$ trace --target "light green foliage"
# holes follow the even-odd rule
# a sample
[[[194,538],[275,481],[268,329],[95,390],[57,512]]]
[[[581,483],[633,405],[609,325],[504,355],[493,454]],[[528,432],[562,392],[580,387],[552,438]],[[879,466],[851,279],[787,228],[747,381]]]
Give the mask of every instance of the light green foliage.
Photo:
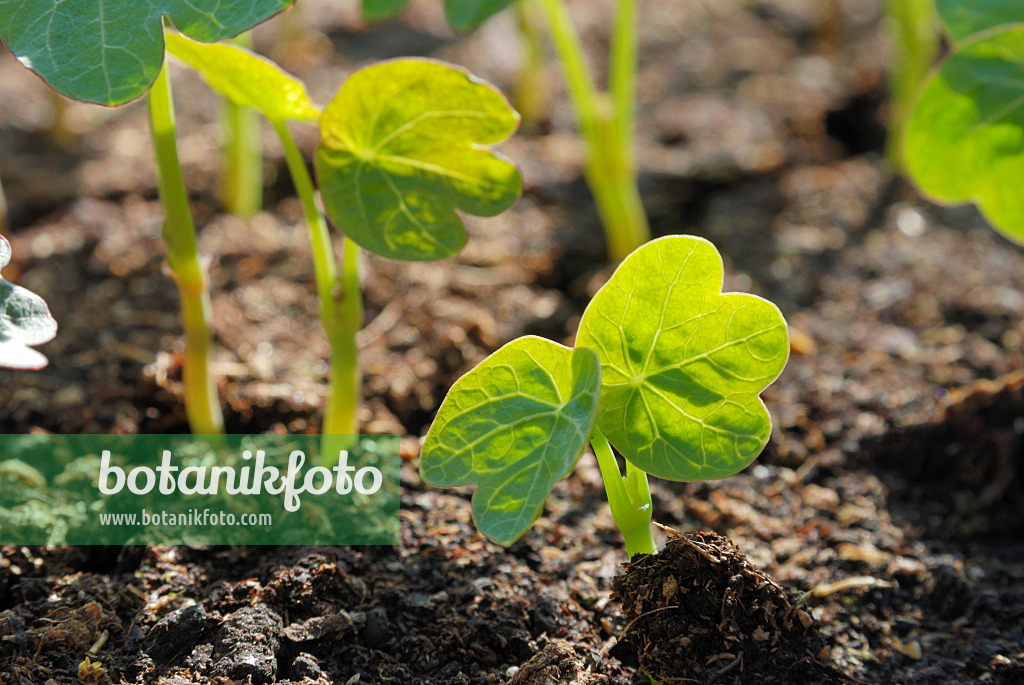
[[[425,440],[420,470],[426,483],[443,486],[478,484],[472,511],[479,530],[504,545],[520,537],[535,519],[554,483],[572,469],[585,443],[593,438],[614,515],[627,540],[640,550],[650,548],[650,497],[645,473],[673,480],[720,479],[741,470],[757,456],[770,436],[770,418],[758,394],[781,373],[789,354],[786,323],[775,305],[750,294],[722,293],[723,261],[709,241],[689,236],[671,236],[647,243],[627,258],[585,311],[574,350],[534,337],[521,338],[500,349],[453,386]],[[631,464],[623,479],[598,428]]]
[[[43,355],[29,347],[46,343],[56,337],[57,325],[44,301],[36,294],[0,278],[0,367],[30,370],[45,367],[48,361]],[[0,270],[10,262],[11,248],[6,239],[0,236]]]
[[[955,42],[959,43],[973,34],[1001,25],[1017,22],[1024,22],[1024,4],[1019,0],[936,0],[936,7],[943,22],[949,31]]]
[[[977,202],[989,221],[1009,238],[1024,243],[1024,128],[1024,27],[1015,27],[966,44],[947,59],[927,84],[909,122],[905,140],[905,154],[911,178],[933,199],[948,203]]]
[[[512,4],[513,0],[445,0],[445,13],[450,24],[456,31],[468,31],[479,25],[498,12]],[[410,0],[363,0],[362,5],[363,16],[368,21],[379,21],[394,16],[405,8]]]
[[[543,504],[556,482],[571,473],[589,439],[595,419],[600,372],[597,358],[591,350],[574,350],[537,337],[523,337],[503,347],[462,378],[452,388],[441,407],[423,447],[421,472],[425,481],[437,486],[478,485],[473,501],[473,517],[479,530],[491,539],[506,546],[520,537],[540,514]]]
[[[387,257],[406,260],[434,260],[457,254],[467,239],[456,210],[479,216],[493,216],[512,206],[521,191],[521,180],[515,165],[487,148],[511,136],[518,124],[518,115],[500,92],[461,69],[435,61],[410,59],[379,63],[352,74],[325,109],[321,121],[321,142],[315,158],[319,184],[329,216],[347,235],[364,248]]]
[[[166,32],[167,51],[202,75],[210,87],[237,105],[258,110],[270,121],[300,120],[316,121],[321,113],[311,100],[303,83],[285,72],[272,62],[238,45],[223,43],[199,43],[174,32]]]
[[[721,293],[724,267],[712,243],[696,237],[672,236],[654,241],[630,255],[590,303],[581,321],[576,345],[596,350],[602,362],[602,388],[598,425],[617,451],[648,474],[672,480],[689,481],[724,478],[746,467],[761,452],[770,434],[770,417],[758,394],[777,377],[785,365],[789,350],[786,324],[779,310],[770,302],[749,294]]]
[[[291,0],[249,0],[245,2],[225,2],[219,0],[12,0],[0,0],[0,36],[23,64],[36,72],[54,89],[71,98],[106,105],[117,105],[142,96],[158,76],[164,57],[162,22],[164,17],[181,32],[197,40],[211,42],[239,34],[291,5]]]

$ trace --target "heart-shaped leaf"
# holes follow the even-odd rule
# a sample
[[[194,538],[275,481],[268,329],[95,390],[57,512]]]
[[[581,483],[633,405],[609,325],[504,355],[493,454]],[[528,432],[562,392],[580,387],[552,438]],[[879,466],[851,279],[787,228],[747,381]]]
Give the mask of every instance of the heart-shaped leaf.
[[[457,31],[467,31],[476,27],[498,12],[509,6],[515,0],[445,0],[445,11],[449,24]],[[368,21],[380,21],[396,15],[408,5],[409,0],[362,0],[362,11],[364,19]]]
[[[28,346],[45,344],[56,336],[57,325],[43,299],[26,289],[0,278],[0,367],[30,370],[46,367],[47,360],[43,355]],[[7,240],[0,235],[0,270],[10,263],[11,249]]]
[[[915,182],[934,200],[947,203],[976,202],[991,223],[1013,241],[1024,242],[1024,120],[1024,28],[1013,28],[967,44],[948,58],[926,84],[908,124],[904,142],[908,171]]]
[[[780,374],[789,355],[788,334],[783,316],[773,304],[753,295],[721,292],[723,273],[721,258],[711,243],[695,236],[671,236],[648,243],[631,254],[592,300],[580,323],[576,346],[595,350],[601,361],[601,389],[598,427],[623,456],[645,472],[665,479],[687,481],[723,478],[740,471],[761,452],[770,434],[770,417],[758,394]]]
[[[936,0],[936,7],[942,20],[955,42],[959,43],[973,34],[999,26],[1017,22],[1024,22],[1024,5],[1018,0]]]
[[[420,470],[424,481],[437,486],[452,486],[476,483],[478,487],[473,499],[473,517],[479,531],[499,544],[508,545],[522,536],[542,511],[543,505],[553,486],[572,471],[590,437],[596,413],[600,378],[599,361],[591,350],[570,349],[544,339],[528,336],[505,345],[456,382],[444,401],[423,445]]]
[[[513,205],[522,187],[518,170],[508,160],[485,148],[511,136],[520,119],[499,91],[458,68],[431,60],[390,60],[353,73],[324,111],[321,121],[322,141],[316,153],[317,175],[325,206],[333,222],[362,247],[386,257],[407,260],[434,260],[457,254],[467,239],[456,209],[478,216],[493,216]]]
[[[218,0],[0,0],[0,36],[22,64],[39,74],[51,87],[70,98],[105,105],[118,105],[142,96],[158,75],[164,59],[163,17],[183,33],[197,40],[211,42],[235,36],[292,5],[291,0],[248,0],[244,2],[225,2]]]
[[[200,43],[173,32],[166,32],[166,43],[169,52],[202,75],[210,87],[237,105],[258,110],[270,121],[282,122],[286,120],[313,121],[319,118],[320,112],[310,98],[304,84],[268,60],[236,44],[222,43]]]

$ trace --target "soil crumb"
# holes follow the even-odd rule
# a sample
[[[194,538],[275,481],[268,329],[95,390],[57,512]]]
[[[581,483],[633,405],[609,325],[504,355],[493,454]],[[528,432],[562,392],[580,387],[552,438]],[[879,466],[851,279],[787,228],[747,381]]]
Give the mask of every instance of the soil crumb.
[[[754,567],[731,541],[710,531],[672,537],[660,554],[638,556],[614,582],[615,594],[621,599],[624,615],[631,620],[622,635],[636,646],[640,668],[667,685],[683,682],[785,684],[800,682],[833,683],[849,682],[838,672],[823,663],[828,653],[825,639],[817,632],[812,619],[774,579]]]

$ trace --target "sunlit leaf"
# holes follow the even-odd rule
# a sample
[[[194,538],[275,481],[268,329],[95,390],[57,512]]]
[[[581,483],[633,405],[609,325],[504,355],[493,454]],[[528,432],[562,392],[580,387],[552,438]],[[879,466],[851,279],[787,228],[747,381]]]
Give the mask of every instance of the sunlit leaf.
[[[758,394],[781,373],[789,352],[787,328],[781,313],[772,303],[750,294],[722,293],[723,265],[712,243],[691,236],[670,236],[646,244],[628,257],[590,303],[582,318],[576,344],[596,351],[601,361],[601,395],[597,425],[617,450],[641,470],[664,479],[687,481],[723,478],[743,469],[761,452],[770,434],[770,417]]]
[[[493,216],[512,206],[521,191],[521,179],[514,165],[486,147],[499,143],[515,132],[519,118],[500,92],[461,69],[429,60],[395,60],[370,66],[352,74],[325,109],[321,121],[321,142],[316,155],[316,167],[325,207],[333,222],[362,247],[386,257],[407,260],[433,260],[457,254],[467,239],[456,210],[479,216]]]
[[[473,516],[479,530],[490,539],[507,546],[520,537],[540,514],[552,487],[574,468],[591,434],[595,417],[600,372],[597,358],[590,350],[573,350],[540,338],[526,336],[504,346],[463,377],[452,388],[441,407],[424,444],[420,470],[425,481],[436,486],[478,485],[473,501]]]
[[[0,36],[22,64],[36,72],[54,89],[71,98],[106,105],[121,104],[139,97],[146,92],[158,74],[164,59],[163,18],[183,33],[199,41],[210,42],[233,37],[292,5],[291,0],[249,0],[245,2],[227,2],[212,0],[0,0]]]
[[[270,121],[300,120],[317,120],[321,114],[309,97],[304,84],[268,60],[236,44],[224,43],[199,43],[174,32],[167,32],[166,37],[168,51],[202,75],[210,87],[237,105],[257,109]]]
[[[45,367],[48,359],[30,347],[48,342],[56,336],[57,325],[43,299],[24,288],[13,284],[0,277],[0,367],[30,370]],[[11,249],[7,240],[0,235],[0,270],[10,263]]]
[[[991,223],[1008,237],[1018,242],[1024,242],[1024,132],[1024,28],[1013,28],[967,44],[947,59],[926,85],[907,126],[905,145],[908,171],[915,182],[934,200],[946,203],[976,202]]]
[[[1019,0],[936,0],[936,7],[951,36],[958,43],[976,33],[1014,22],[1024,22],[1024,4]]]

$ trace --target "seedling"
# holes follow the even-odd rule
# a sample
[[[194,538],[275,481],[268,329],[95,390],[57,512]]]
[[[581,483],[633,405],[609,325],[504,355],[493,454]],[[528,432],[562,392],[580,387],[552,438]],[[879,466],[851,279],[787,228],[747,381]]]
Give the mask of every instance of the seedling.
[[[43,299],[29,290],[9,282],[0,277],[0,367],[13,369],[32,370],[43,368],[48,364],[46,357],[30,348],[48,342],[55,337],[57,325]],[[8,265],[12,255],[10,245],[4,237],[0,235],[0,271]]]
[[[368,67],[352,74],[322,113],[311,101],[303,84],[267,60],[233,44],[200,44],[173,33],[166,36],[170,52],[203,75],[211,87],[235,103],[261,111],[277,131],[309,227],[322,323],[331,347],[331,379],[323,426],[324,434],[356,434],[361,383],[355,338],[364,320],[358,272],[361,247],[386,257],[407,260],[433,260],[455,255],[467,239],[456,210],[487,217],[504,211],[517,199],[522,185],[517,169],[488,148],[513,134],[519,119],[499,92],[460,69],[428,60],[395,60]],[[332,221],[345,231],[343,266],[337,266],[326,222],[315,204],[313,183],[304,160],[287,127],[287,121],[318,122],[322,136],[315,159],[323,202]]]
[[[770,417],[759,395],[782,371],[789,352],[787,325],[775,305],[754,295],[721,292],[723,271],[721,259],[711,242],[691,236],[670,236],[647,243],[624,261],[584,311],[574,349],[531,335],[508,343],[455,383],[444,401],[423,445],[420,469],[424,481],[437,486],[478,485],[473,500],[473,519],[483,535],[504,546],[523,536],[538,516],[555,483],[572,472],[588,441],[592,446],[600,467],[613,518],[622,533],[629,555],[656,552],[650,526],[652,504],[647,475],[678,481],[722,479],[743,469],[760,453],[770,436]],[[624,477],[612,453],[612,445],[627,461]]]
[[[939,35],[937,31],[937,17],[933,0],[886,0],[885,7],[887,16],[889,36],[895,52],[889,72],[890,103],[889,120],[889,134],[887,142],[887,156],[891,166],[901,173],[905,168],[901,146],[903,131],[918,92],[935,59],[939,46]]]
[[[172,94],[164,65],[163,25],[165,20],[196,40],[214,41],[234,36],[290,6],[292,0],[255,0],[245,3],[224,3],[217,0],[153,0],[143,3],[132,0],[105,0],[101,3],[42,3],[25,0],[0,0],[0,36],[22,64],[34,71],[55,90],[71,98],[112,107],[140,97],[149,90],[148,100],[161,199],[165,215],[163,234],[167,244],[168,261],[181,297],[185,352],[183,371],[185,408],[193,433],[212,434],[223,432],[223,422],[214,379],[210,369],[212,350],[208,274],[199,254],[188,197],[177,154]]]
[[[1024,24],[1024,10],[1017,0],[939,0],[936,7],[954,42],[954,51],[927,81],[908,124],[904,144],[908,170],[912,178],[931,199],[944,203],[976,202],[984,215],[997,230],[1014,242],[1024,243],[1024,124]]]
[[[637,65],[637,21],[636,0],[618,0],[613,32],[609,70],[609,93],[600,93],[590,72],[580,38],[563,0],[540,0],[555,46],[563,67],[568,91],[576,109],[588,152],[584,174],[595,200],[605,231],[610,257],[617,262],[651,238],[650,231],[638,189],[634,146],[636,69]],[[449,21],[456,30],[469,30],[510,4],[513,0],[445,0],[445,8]],[[409,0],[363,0],[364,17],[371,20],[385,18],[401,10]]]

